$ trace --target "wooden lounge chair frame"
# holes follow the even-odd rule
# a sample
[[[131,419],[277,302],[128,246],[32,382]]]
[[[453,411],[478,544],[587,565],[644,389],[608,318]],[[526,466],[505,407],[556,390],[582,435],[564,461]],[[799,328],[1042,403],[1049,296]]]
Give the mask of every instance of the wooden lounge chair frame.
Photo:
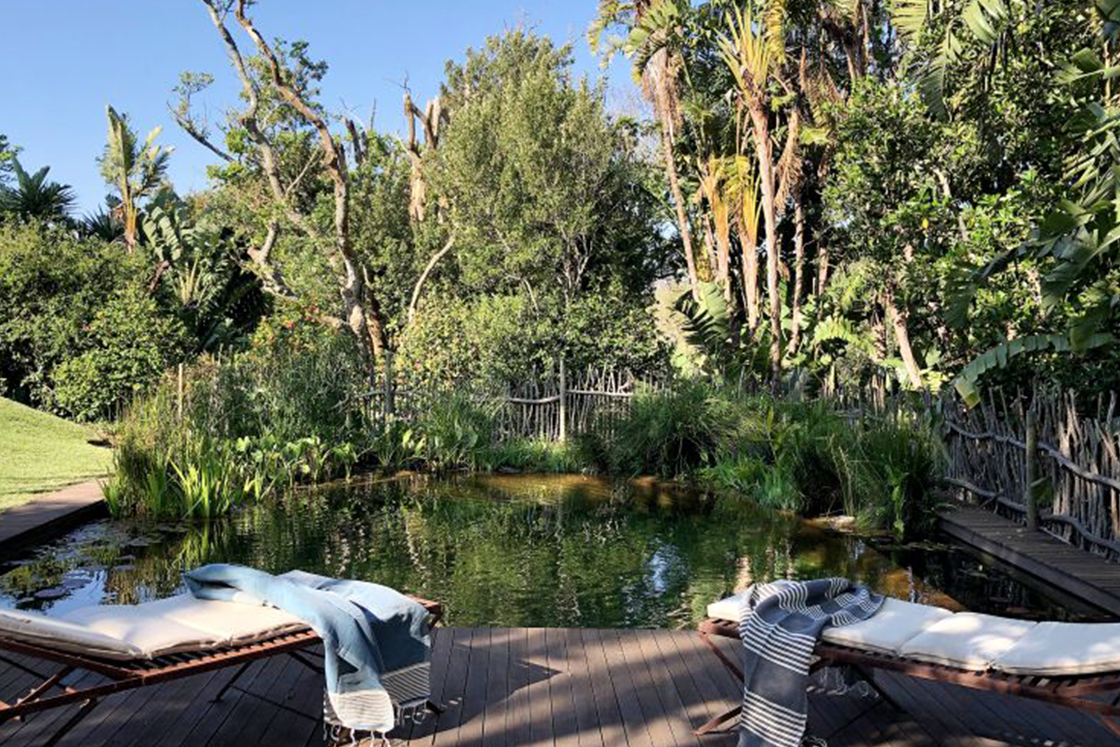
[[[42,679],[22,697],[11,704],[0,700],[0,725],[11,720],[77,703],[82,705],[42,744],[46,747],[54,745],[76,726],[106,697],[113,694],[234,666],[238,667],[232,678],[224,684],[213,700],[217,701],[231,688],[286,710],[290,707],[236,686],[237,681],[254,661],[281,654],[289,655],[304,666],[321,673],[322,666],[309,657],[315,654],[306,650],[322,642],[313,630],[303,629],[278,634],[256,642],[195,652],[170,654],[149,659],[116,660],[70,652],[0,636],[0,651],[12,652],[64,665],[58,672],[48,675],[0,654],[0,661]],[[103,675],[108,681],[79,688],[67,686],[62,681],[77,670]],[[443,609],[440,603],[408,595],[412,600],[422,605],[428,611],[430,624],[435,627],[442,619]],[[443,709],[430,700],[427,708],[438,714]],[[320,716],[300,715],[315,719]]]
[[[1096,715],[1109,730],[1120,736],[1120,674],[1120,670],[1086,675],[1063,675],[1052,677],[1010,674],[994,671],[977,671],[917,661],[893,655],[870,652],[821,640],[813,651],[817,658],[809,669],[811,673],[828,666],[848,666],[894,709],[900,712],[905,711],[873,678],[873,670],[893,671],[908,676],[1037,700]],[[733,621],[709,618],[700,622],[699,631],[702,640],[728,670],[741,681],[744,677],[741,668],[712,640],[712,636],[739,639],[739,625]],[[720,732],[720,726],[739,716],[741,705],[711,719],[694,731],[697,736]],[[1099,700],[1090,696],[1116,693],[1112,698]]]

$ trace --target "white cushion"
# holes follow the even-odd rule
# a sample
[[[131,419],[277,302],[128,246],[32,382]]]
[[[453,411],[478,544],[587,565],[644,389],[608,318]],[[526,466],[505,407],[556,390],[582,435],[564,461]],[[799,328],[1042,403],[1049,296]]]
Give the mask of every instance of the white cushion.
[[[947,617],[951,617],[953,613],[943,608],[909,602],[887,597],[878,612],[869,619],[849,625],[826,628],[822,636],[825,641],[863,650],[896,655],[905,643]]]
[[[155,611],[145,609],[150,605],[105,605],[83,607],[68,612],[59,618],[131,645],[140,651],[141,656],[150,657],[179,652],[203,650],[223,645],[225,641],[221,636],[164,618]]]
[[[140,604],[139,608],[164,619],[208,633],[225,643],[234,644],[248,643],[278,634],[308,627],[298,617],[270,606],[223,601],[197,599],[190,594],[182,594],[161,600]]]
[[[0,611],[0,636],[70,652],[122,660],[133,659],[142,656],[142,651],[134,645],[118,638],[74,623],[32,612],[5,609]]]
[[[178,652],[203,650],[230,644],[244,644],[277,634],[307,627],[298,618],[275,608],[256,604],[195,599],[191,594],[183,594],[165,599],[136,605],[111,605],[83,607],[62,615],[61,619],[80,625],[131,644],[144,656],[151,657]]]
[[[741,608],[743,601],[750,589],[707,605],[707,614],[709,618],[739,622],[741,615]]]
[[[960,612],[936,622],[927,629],[902,645],[898,652],[902,657],[976,671],[983,671],[1033,629],[1038,623],[967,612]]]
[[[1050,676],[1090,674],[1120,670],[1120,623],[1072,623],[1044,622],[1039,624],[1013,646],[995,660],[993,668],[1011,674],[1034,674]]]

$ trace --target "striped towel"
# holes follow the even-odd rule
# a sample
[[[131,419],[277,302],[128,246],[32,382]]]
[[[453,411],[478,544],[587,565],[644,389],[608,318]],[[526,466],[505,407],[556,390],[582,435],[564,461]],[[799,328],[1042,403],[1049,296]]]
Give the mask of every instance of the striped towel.
[[[870,618],[882,605],[883,597],[846,579],[833,578],[807,581],[782,581],[754,585],[745,596],[741,612],[739,633],[744,646],[744,697],[740,719],[739,747],[799,747],[806,730],[809,671],[817,641],[826,627],[847,625]]]

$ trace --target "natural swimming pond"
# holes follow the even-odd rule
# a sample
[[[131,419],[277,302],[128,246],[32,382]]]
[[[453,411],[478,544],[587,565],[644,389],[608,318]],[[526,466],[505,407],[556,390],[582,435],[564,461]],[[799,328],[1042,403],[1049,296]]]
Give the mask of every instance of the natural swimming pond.
[[[181,591],[181,571],[210,562],[242,563],[275,573],[297,568],[333,576],[369,579],[446,603],[448,624],[476,626],[689,627],[703,617],[705,604],[754,581],[839,575],[854,578],[899,598],[1018,617],[1076,620],[1104,619],[1092,610],[1005,572],[984,559],[948,545],[896,546],[889,541],[840,534],[797,518],[764,510],[740,497],[707,495],[650,483],[617,483],[581,476],[493,476],[442,480],[412,478],[343,484],[296,492],[283,501],[252,507],[211,525],[103,520],[92,522],[20,556],[0,561],[0,606],[60,612],[71,607],[95,603],[136,603]]]

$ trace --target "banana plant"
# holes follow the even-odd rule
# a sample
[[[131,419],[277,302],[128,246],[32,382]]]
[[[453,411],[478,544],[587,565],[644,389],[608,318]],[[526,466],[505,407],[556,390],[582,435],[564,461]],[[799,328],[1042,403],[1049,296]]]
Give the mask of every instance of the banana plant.
[[[962,7],[953,3],[936,3],[931,0],[895,0],[892,11],[892,19],[900,37],[912,47],[908,60],[916,69],[919,92],[932,115],[940,119],[947,119],[951,114],[946,95],[946,79],[949,68],[970,66],[978,74],[987,75],[1000,56],[999,50],[1009,42],[1014,26],[1013,19],[1016,12],[1027,12],[1027,4],[1022,0],[971,0]],[[923,53],[918,44],[937,16],[944,18],[944,30],[933,54]]]
[[[983,267],[958,270],[950,279],[949,322],[963,327],[971,301],[979,285],[1018,259],[1029,257],[1045,264],[1040,284],[1042,312],[1051,317],[1062,311],[1067,315],[1064,330],[1022,336],[999,344],[971,361],[952,382],[968,406],[979,402],[979,379],[990,370],[1006,367],[1015,356],[1034,352],[1083,353],[1115,341],[1108,327],[1120,306],[1120,286],[1116,277],[1120,267],[1120,146],[1117,135],[1120,124],[1120,112],[1100,96],[1100,82],[1119,73],[1120,69],[1107,67],[1095,52],[1085,49],[1072,56],[1057,74],[1082,104],[1070,127],[1080,136],[1079,146],[1066,163],[1066,177],[1073,190],[1081,192],[1078,199],[1064,199],[1040,221],[1030,242],[1000,255]]]
[[[155,142],[162,128],[157,127],[150,131],[145,141],[141,144],[128,122],[127,117],[120,114],[111,106],[107,106],[108,133],[106,146],[100,161],[101,172],[106,182],[116,190],[119,201],[116,208],[124,233],[125,243],[131,251],[139,244],[139,225],[140,201],[156,193],[165,182],[168,163],[172,148],[164,148]]]

